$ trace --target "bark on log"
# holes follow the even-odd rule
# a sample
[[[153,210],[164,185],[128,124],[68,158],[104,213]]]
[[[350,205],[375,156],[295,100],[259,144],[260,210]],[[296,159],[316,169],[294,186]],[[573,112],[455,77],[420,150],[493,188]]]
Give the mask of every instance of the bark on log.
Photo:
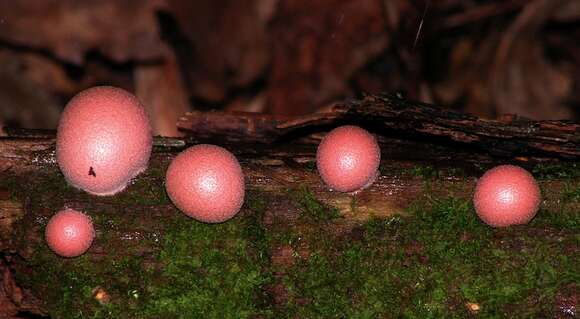
[[[474,146],[495,155],[511,157],[518,156],[557,156],[568,159],[580,159],[580,124],[569,121],[532,121],[512,115],[505,115],[499,120],[486,120],[425,103],[408,101],[396,95],[369,95],[359,100],[336,104],[331,113],[321,113],[298,117],[285,117],[246,113],[189,113],[178,122],[178,127],[194,136],[208,137],[208,133],[227,135],[230,140],[249,140],[269,143],[297,130],[342,121],[355,122],[363,122],[374,127],[382,134],[409,134],[422,138],[439,139],[449,142],[455,142],[468,146]]]

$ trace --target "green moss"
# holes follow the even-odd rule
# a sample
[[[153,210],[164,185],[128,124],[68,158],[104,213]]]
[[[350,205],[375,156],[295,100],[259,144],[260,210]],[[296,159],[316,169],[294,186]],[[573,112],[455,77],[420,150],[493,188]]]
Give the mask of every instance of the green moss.
[[[261,287],[269,280],[262,272],[262,267],[266,261],[265,254],[259,250],[263,247],[245,236],[250,232],[244,231],[244,219],[240,218],[219,225],[209,225],[196,222],[184,217],[174,223],[172,232],[164,236],[162,249],[158,260],[164,265],[157,284],[150,289],[150,300],[144,309],[144,316],[154,318],[164,317],[171,318],[246,318],[264,312],[256,306],[260,303]]]
[[[196,222],[179,213],[164,223],[159,237],[144,237],[155,250],[152,256],[130,252],[131,257],[104,254],[99,260],[91,260],[88,255],[70,259],[59,258],[42,243],[27,264],[35,271],[20,272],[17,281],[33,291],[41,291],[52,318],[296,318],[459,318],[471,316],[464,304],[471,302],[481,305],[478,318],[505,317],[551,317],[554,296],[560,288],[580,281],[576,270],[580,258],[570,253],[570,247],[577,247],[580,228],[580,215],[571,203],[578,203],[579,186],[573,169],[564,173],[552,168],[542,168],[537,176],[563,178],[568,183],[562,195],[563,204],[555,211],[543,211],[528,225],[502,229],[491,229],[478,220],[469,201],[453,198],[428,198],[412,205],[410,217],[375,218],[358,228],[363,235],[336,234],[330,223],[340,223],[338,211],[317,200],[308,188],[300,187],[288,193],[300,210],[301,218],[293,225],[282,224],[270,226],[266,232],[261,222],[269,200],[259,193],[249,192],[243,213],[227,223],[211,225]],[[149,205],[165,206],[169,203],[163,187],[163,167],[139,178],[118,196],[102,199],[107,205],[91,213],[105,243],[118,244],[114,239],[115,229],[125,229],[130,219],[115,217],[114,207]],[[48,172],[30,178],[29,184],[4,178],[0,186],[13,190],[14,196],[22,198],[34,191],[29,203],[30,209],[60,209],[64,203],[64,192],[82,198],[90,196],[67,185],[59,174]],[[306,245],[307,257],[297,255],[294,263],[282,269],[271,269],[269,250],[279,245],[289,245],[297,252]],[[276,307],[264,289],[279,279],[286,288],[288,301]],[[413,172],[427,181],[458,173],[425,167]],[[110,295],[110,302],[100,303],[94,298],[97,287]],[[284,271],[278,279],[274,279],[273,271]]]
[[[431,180],[439,178],[441,174],[440,170],[437,169],[432,166],[428,165],[427,166],[423,166],[417,165],[419,166],[415,166],[408,172],[413,176],[422,178],[426,180]]]
[[[337,208],[330,207],[319,201],[310,190],[306,186],[302,186],[297,189],[290,191],[290,196],[294,198],[298,202],[302,209],[300,217],[306,219],[313,221],[320,221],[331,220],[340,217],[340,214]]]
[[[457,167],[451,167],[441,168],[430,165],[417,165],[412,168],[404,170],[403,173],[412,176],[421,178],[427,181],[433,181],[440,178],[448,176],[461,177],[466,175],[465,171],[461,168]]]
[[[548,227],[566,229],[573,231],[580,232],[580,215],[579,211],[580,195],[580,181],[566,181],[566,183],[558,196],[553,196],[559,202],[556,207],[549,209],[542,207],[533,220],[532,220],[531,225],[538,227]],[[552,191],[542,188],[542,197],[545,197],[545,192]]]
[[[36,202],[55,204],[55,208],[61,208],[63,203],[64,194],[69,198],[73,196],[80,198],[93,198],[95,197],[68,184],[61,172],[56,169],[47,169],[46,171],[29,176],[21,177],[18,181],[27,180],[26,184],[21,183],[15,187],[19,193],[19,197],[24,197],[33,194]],[[164,182],[164,169],[160,167],[150,167],[146,173],[140,175],[131,182],[124,191],[112,196],[99,198],[104,202],[116,205],[127,206],[160,205],[169,204],[170,202],[165,191]]]
[[[479,317],[497,317],[524,318],[543,316],[552,310],[552,299],[559,288],[578,281],[576,270],[580,259],[576,256],[566,254],[566,245],[572,245],[577,238],[569,235],[564,244],[549,236],[538,236],[533,227],[521,226],[505,229],[493,229],[479,222],[470,202],[452,198],[434,200],[416,205],[410,217],[394,217],[390,219],[373,219],[364,226],[364,236],[359,241],[347,237],[342,241],[335,241],[332,246],[318,249],[312,253],[311,258],[303,260],[288,270],[283,281],[289,293],[288,303],[276,316],[282,318],[304,317],[309,318],[397,318],[460,318],[469,316],[466,303],[476,303],[481,306]],[[322,232],[320,238],[330,235]]]
[[[11,175],[0,175],[0,190],[5,191],[9,193],[8,199],[15,201],[21,198],[22,193],[20,189],[21,187],[21,179],[15,176],[10,174]]]
[[[574,231],[580,233],[580,214],[576,207],[568,207],[568,205],[563,204],[556,210],[552,210],[540,209],[535,218],[531,221],[530,225],[537,227],[547,227],[559,229],[565,229],[570,231]]]
[[[17,277],[18,282],[34,291],[42,291],[42,297],[45,302],[45,306],[52,318],[100,318],[123,317],[134,317],[139,307],[138,292],[144,290],[147,279],[143,274],[142,265],[142,259],[138,257],[124,258],[120,260],[110,260],[95,262],[89,259],[88,254],[76,258],[64,259],[55,255],[47,247],[43,247],[36,252],[33,259],[29,261],[28,265],[33,268],[43,270],[34,272],[29,276],[23,276]],[[99,287],[110,297],[110,302],[99,302],[95,296]]]
[[[253,248],[253,252],[257,254],[259,260],[262,264],[265,267],[269,257],[269,242],[268,235],[262,224],[263,217],[267,208],[267,200],[258,194],[250,193],[250,195],[245,198],[245,206],[249,209],[250,213],[244,217],[245,221],[243,231],[244,238],[250,242]]]
[[[577,182],[570,182],[566,184],[564,190],[562,194],[562,200],[567,203],[569,202],[573,202],[575,203],[580,202],[580,181],[575,181]]]
[[[309,161],[304,163],[303,166],[304,169],[309,172],[316,172],[317,170],[317,164],[315,160],[311,161]]]
[[[126,190],[110,198],[114,201],[114,203],[125,205],[163,205],[171,203],[165,189],[165,174],[166,168],[161,166],[152,166],[147,169],[145,174],[140,175],[132,181]]]
[[[541,163],[537,165],[532,169],[532,173],[536,178],[541,179],[557,179],[576,180],[576,181],[580,180],[580,162],[570,162],[566,163]]]
[[[248,214],[242,214],[227,223],[212,225],[199,223],[176,211],[174,216],[158,227],[154,234],[143,233],[138,240],[128,241],[119,238],[118,229],[134,229],[128,214],[138,216],[138,212],[127,212],[121,215],[118,209],[143,205],[150,207],[160,205],[166,209],[167,200],[160,176],[148,171],[148,175],[139,178],[124,192],[116,196],[96,199],[102,203],[89,212],[99,233],[95,242],[106,254],[90,254],[68,259],[56,256],[42,241],[35,245],[36,251],[26,263],[31,272],[19,272],[18,283],[25,287],[40,293],[52,318],[243,318],[267,313],[269,305],[261,287],[271,279],[266,268],[268,258],[266,237],[260,221],[266,201],[247,198]],[[3,178],[0,187],[14,186],[15,197],[26,198],[33,190],[38,196],[28,196],[31,211],[44,210],[49,214],[63,207],[67,198],[74,197],[88,201],[95,198],[66,185],[62,176],[53,172],[38,175],[27,184]],[[95,295],[100,288],[111,300],[99,302]],[[156,252],[152,255],[142,253],[141,247],[154,247]],[[122,250],[127,256],[116,254],[116,247],[124,245]],[[43,225],[34,225],[39,233],[43,231]],[[39,234],[38,239],[42,240],[43,236]]]
[[[184,216],[178,215],[168,222],[169,226],[161,241],[158,255],[148,259],[141,257],[106,257],[102,260],[93,261],[86,255],[70,259],[59,258],[42,244],[29,264],[32,268],[44,270],[33,272],[32,276],[16,278],[26,287],[45,292],[46,306],[53,318],[246,318],[260,314],[268,314],[268,308],[261,287],[270,280],[264,268],[268,260],[263,230],[255,221],[253,216],[240,216],[227,223],[215,225],[202,224]],[[110,297],[110,302],[102,304],[95,299],[95,292],[100,286]]]

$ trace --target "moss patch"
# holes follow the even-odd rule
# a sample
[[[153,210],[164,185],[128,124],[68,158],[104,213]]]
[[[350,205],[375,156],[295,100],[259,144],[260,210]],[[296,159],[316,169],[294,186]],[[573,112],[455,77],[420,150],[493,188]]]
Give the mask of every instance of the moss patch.
[[[268,257],[263,230],[258,220],[264,205],[260,201],[246,200],[251,213],[241,214],[227,223],[212,225],[196,222],[170,206],[165,194],[161,176],[149,173],[139,178],[122,193],[111,197],[94,197],[66,185],[61,175],[52,171],[27,178],[29,183],[17,183],[15,179],[3,178],[1,186],[12,191],[14,197],[28,198],[28,208],[43,219],[22,222],[33,226],[26,231],[32,232],[37,243],[25,245],[36,248],[18,273],[17,281],[20,285],[40,294],[52,318],[245,318],[268,313],[268,305],[262,287],[270,278],[266,269]],[[70,259],[62,258],[52,253],[43,241],[44,226],[52,214],[64,206],[78,201],[83,203],[92,202],[91,211],[86,213],[92,216],[98,235],[89,254]],[[162,209],[163,222],[155,226],[134,221],[142,214],[151,214]]]
[[[261,287],[269,280],[262,272],[266,259],[258,238],[245,227],[254,227],[241,217],[236,220],[217,225],[209,225],[187,220],[176,221],[173,231],[165,236],[163,247],[159,255],[159,260],[163,266],[158,283],[150,288],[150,300],[144,309],[144,316],[155,318],[163,317],[172,318],[245,318],[262,313],[264,309],[259,308],[263,298]]]
[[[570,162],[566,163],[554,163],[544,164],[542,163],[537,165],[532,169],[532,173],[536,178],[543,179],[560,179],[573,180],[577,181],[580,180],[580,162]]]
[[[40,272],[36,271],[29,276],[21,276],[16,279],[26,288],[43,292],[42,298],[45,302],[45,306],[52,318],[107,318],[123,316],[128,318],[138,311],[140,304],[140,292],[145,290],[147,281],[142,268],[142,259],[137,257],[125,258],[95,262],[86,255],[72,259],[64,259],[54,255],[47,247],[36,252],[33,259],[28,262],[27,266],[44,270]]]
[[[580,202],[580,179],[579,179],[575,181],[571,181],[567,183],[562,194],[562,200],[566,203],[567,203],[571,202],[576,203]]]
[[[311,190],[304,186],[302,186],[297,189],[292,190],[291,189],[289,193],[292,198],[294,198],[301,208],[301,212],[300,217],[305,220],[308,220],[312,222],[322,221],[326,221],[334,219],[341,216],[337,208],[329,207],[318,200],[311,191]]]
[[[566,182],[558,210],[543,211],[528,225],[502,229],[489,228],[478,220],[470,201],[451,197],[438,199],[426,186],[427,194],[410,208],[410,216],[375,219],[354,227],[345,223],[336,210],[321,203],[309,189],[302,187],[289,191],[285,199],[295,205],[300,217],[291,223],[274,220],[265,230],[261,216],[269,209],[271,198],[259,192],[249,192],[243,213],[227,223],[212,225],[195,222],[172,208],[163,188],[163,166],[150,170],[116,197],[96,198],[66,185],[60,174],[50,171],[23,179],[7,178],[0,181],[0,186],[11,191],[13,197],[28,198],[27,208],[36,211],[45,210],[47,216],[69,202],[91,203],[93,220],[101,232],[98,245],[109,252],[125,242],[118,240],[118,229],[131,229],[132,220],[115,210],[125,207],[145,207],[144,214],[156,209],[163,210],[168,217],[158,227],[160,231],[148,232],[150,224],[135,230],[142,235],[132,248],[123,248],[130,256],[108,253],[87,255],[72,259],[64,259],[54,255],[42,242],[26,264],[30,271],[19,271],[18,283],[41,293],[53,318],[399,318],[461,318],[476,315],[482,318],[505,317],[552,317],[554,300],[562,288],[578,285],[580,215],[577,211],[580,185],[574,167],[564,173],[557,169],[548,167],[533,171],[538,178],[557,178]],[[426,183],[461,173],[424,167],[410,173],[424,179]],[[290,247],[291,261],[274,265],[271,250],[278,247]],[[44,221],[30,221],[41,232]],[[125,212],[131,216],[138,218],[140,212]],[[153,247],[148,251],[139,251],[141,246]],[[270,288],[280,283],[283,291]],[[277,300],[275,294],[284,294]]]
[[[404,174],[420,178],[426,181],[431,181],[445,177],[451,177],[449,176],[458,177],[462,177],[466,175],[464,169],[459,167],[449,167],[443,168],[437,167],[430,165],[417,165],[412,168],[407,169],[403,171]]]
[[[471,316],[470,307],[479,307],[478,314],[482,318],[496,317],[524,318],[550,316],[555,294],[560,288],[578,281],[577,267],[580,259],[566,250],[577,242],[578,228],[562,231],[545,224],[543,228],[521,226],[505,229],[491,229],[477,219],[470,202],[448,197],[415,205],[412,217],[370,220],[362,229],[363,236],[346,236],[341,240],[333,240],[331,245],[317,245],[308,259],[302,259],[286,271],[282,280],[288,293],[287,302],[275,317],[280,318],[302,317],[307,318],[459,318]],[[318,241],[331,236],[319,228]]]
[[[259,232],[251,218],[240,216],[227,223],[215,225],[202,224],[177,214],[174,219],[167,221],[170,225],[163,236],[157,254],[146,258],[137,256],[125,257],[118,256],[95,260],[94,256],[86,255],[71,259],[63,259],[50,252],[47,247],[41,247],[29,262],[31,268],[44,270],[31,275],[17,279],[27,287],[45,292],[46,307],[54,318],[245,318],[259,314],[268,313],[261,287],[270,279],[263,270],[268,259]],[[98,295],[99,291],[109,298],[103,302]]]

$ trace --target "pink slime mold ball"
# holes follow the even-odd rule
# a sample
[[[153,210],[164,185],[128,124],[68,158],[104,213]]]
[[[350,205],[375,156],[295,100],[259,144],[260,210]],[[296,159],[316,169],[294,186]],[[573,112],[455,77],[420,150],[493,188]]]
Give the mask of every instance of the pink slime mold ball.
[[[378,175],[378,170],[381,156],[380,152],[380,148],[373,135],[360,127],[347,125],[334,129],[326,135],[320,144],[317,151],[317,167],[322,180],[332,189],[343,192],[354,192],[365,188],[371,185],[375,180]]]
[[[526,224],[535,216],[539,208],[541,197],[539,186],[531,174],[521,167],[510,165],[501,165],[489,170],[478,180],[475,191],[474,198],[474,205],[479,218],[492,227],[506,227],[511,225]]]
[[[140,102],[130,93],[118,88],[103,86],[88,89],[78,94],[67,104],[60,118],[57,134],[56,153],[58,164],[66,179],[70,184],[95,195],[112,195],[123,190],[131,180],[147,168],[152,148],[152,134],[149,120]]]
[[[178,155],[171,163],[166,174],[166,189],[170,198],[177,208],[196,220],[208,223],[219,223],[230,219],[238,213],[244,201],[245,189],[243,172],[239,163],[234,155],[222,147],[206,144],[201,144],[189,148]]]
[[[59,212],[52,217],[46,227],[45,232],[45,236],[49,247],[57,254],[64,257],[75,257],[83,254],[89,249],[95,236],[93,225],[90,217],[80,212],[70,209],[66,209]]]

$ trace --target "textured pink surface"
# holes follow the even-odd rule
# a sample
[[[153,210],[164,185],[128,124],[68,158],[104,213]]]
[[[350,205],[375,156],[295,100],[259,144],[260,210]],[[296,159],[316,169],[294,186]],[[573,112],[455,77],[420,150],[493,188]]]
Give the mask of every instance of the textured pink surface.
[[[87,215],[71,209],[66,209],[59,212],[52,217],[46,227],[45,234],[48,245],[55,253],[64,257],[75,257],[80,255],[87,251],[91,245],[95,235],[93,225],[91,219]]]
[[[123,190],[132,179],[147,168],[152,146],[152,136],[149,120],[143,108],[137,99],[130,93],[118,88],[101,86],[88,89],[78,94],[68,103],[61,116],[57,134],[56,154],[58,163],[67,181],[74,186],[96,195],[111,195]]]
[[[523,224],[527,223],[534,217],[538,210],[541,199],[540,190],[538,185],[532,175],[524,169],[517,166],[509,165],[502,165],[491,169],[484,174],[479,180],[476,187],[474,197],[474,203],[476,211],[479,217],[487,224],[494,227],[504,227],[512,225]]]
[[[176,206],[186,214],[202,222],[215,223],[226,221],[237,214],[243,203],[245,191],[244,176],[239,163],[233,154],[221,147],[213,145],[201,144],[189,148],[178,155],[171,163],[166,174],[166,187],[168,195]]]
[[[351,192],[359,190],[369,186],[373,183],[378,173],[378,169],[380,162],[380,149],[373,135],[361,128],[356,126],[343,126],[335,129],[328,133],[319,145],[317,152],[317,165],[320,176],[327,185],[334,190],[345,192]]]

